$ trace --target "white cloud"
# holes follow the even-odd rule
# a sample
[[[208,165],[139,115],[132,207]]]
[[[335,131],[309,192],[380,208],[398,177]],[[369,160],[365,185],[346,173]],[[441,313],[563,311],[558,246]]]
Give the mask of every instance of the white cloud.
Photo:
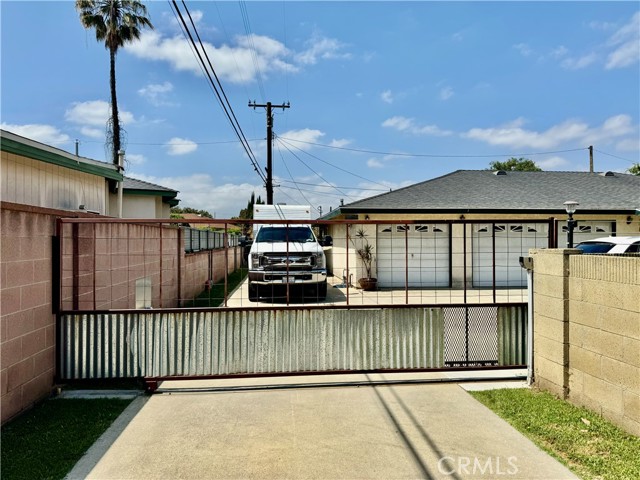
[[[70,108],[65,111],[65,119],[70,122],[86,127],[98,127],[105,128],[111,114],[111,110],[110,103],[100,100],[80,102],[74,102]],[[136,122],[133,114],[125,110],[119,109],[119,117],[122,125],[130,124]]]
[[[101,129],[90,127],[84,126],[80,128],[80,133],[84,136],[97,139],[104,139],[106,134],[106,126]]]
[[[174,104],[167,100],[167,94],[173,91],[173,83],[166,81],[161,84],[150,84],[138,90],[138,94],[149,101],[153,106],[170,106]]]
[[[338,148],[345,147],[350,144],[351,144],[351,141],[346,139],[333,139],[329,144],[329,146]]]
[[[554,148],[568,142],[586,145],[598,142],[607,143],[619,138],[637,131],[637,126],[633,126],[631,117],[627,115],[618,115],[608,118],[600,127],[591,127],[587,124],[578,120],[568,120],[553,126],[544,131],[539,132],[523,128],[525,121],[521,118],[500,126],[488,128],[473,128],[460,135],[463,137],[481,141],[492,145],[519,148],[525,147],[540,149]]]
[[[315,64],[321,59],[351,58],[350,54],[343,51],[345,45],[336,39],[315,35],[305,43],[305,50],[300,52],[290,51],[283,43],[268,36],[252,34],[236,36],[231,44],[214,45],[208,42],[203,42],[204,50],[214,66],[220,80],[240,84],[250,83],[256,80],[259,70],[262,77],[266,78],[270,72],[299,72],[301,66]],[[149,60],[167,62],[176,70],[189,72],[201,76],[202,70],[187,41],[181,33],[170,36],[165,36],[156,30],[145,30],[139,40],[125,47],[126,51],[140,58]]]
[[[610,69],[627,67],[640,61],[640,12],[636,12],[632,17],[629,22],[622,27],[613,34],[608,41],[608,45],[615,48],[608,56],[605,68]]]
[[[311,65],[318,63],[318,59],[347,59],[351,58],[351,54],[345,53],[341,51],[346,45],[336,39],[326,37],[315,34],[305,44],[307,48],[302,52],[296,53],[295,58],[300,64]]]
[[[392,104],[394,100],[392,93],[390,90],[385,90],[385,91],[381,93],[380,97],[383,102],[390,104]]]
[[[517,50],[518,50],[521,55],[526,57],[532,55],[533,51],[528,44],[524,43],[520,43],[518,44],[514,44],[512,47]]]
[[[450,86],[446,86],[440,90],[440,95],[439,95],[441,100],[445,101],[452,97],[454,94],[453,88]]]
[[[70,141],[70,137],[55,127],[49,125],[39,124],[32,124],[18,125],[2,122],[0,126],[2,129],[23,137],[37,141],[49,145],[57,145],[64,144]]]
[[[576,70],[584,68],[594,63],[598,59],[598,55],[594,52],[591,52],[580,57],[576,57],[566,58],[560,63],[562,67],[568,70]]]
[[[298,67],[284,60],[289,51],[281,43],[268,37],[252,35],[252,37],[240,36],[235,37],[236,45],[232,46],[224,44],[218,47],[203,41],[204,48],[220,79],[239,84],[248,83],[254,80],[257,76],[256,63],[264,77],[271,70],[288,71],[297,71]],[[132,54],[143,59],[167,62],[176,70],[189,72],[199,75],[203,74],[199,64],[191,50],[188,42],[183,36],[163,37],[158,31],[145,31],[139,40],[125,47]],[[253,40],[255,47],[255,53],[249,46]]]
[[[167,142],[166,146],[168,150],[167,153],[174,156],[183,155],[191,153],[197,150],[198,146],[195,142],[191,141],[191,140],[174,137]]]
[[[370,168],[383,168],[384,166],[384,164],[382,162],[375,158],[371,158],[367,160],[367,166]]]
[[[464,38],[462,33],[460,32],[456,32],[451,36],[452,40],[459,42],[463,40]]]
[[[636,151],[640,151],[640,138],[628,138],[621,141],[616,145],[617,150],[622,151],[629,152]]]
[[[196,173],[188,176],[160,177],[132,173],[128,176],[174,189],[179,191],[180,206],[207,210],[218,218],[228,218],[238,215],[241,209],[245,208],[252,192],[263,195],[263,185],[255,185],[248,183],[232,184],[234,183],[217,184],[209,174]]]
[[[401,116],[396,116],[385,120],[382,124],[383,127],[392,128],[402,132],[406,132],[416,135],[449,136],[454,132],[441,129],[435,125],[417,125],[414,119]]]
[[[588,25],[591,29],[595,30],[599,30],[606,31],[613,29],[616,25],[614,23],[601,21],[591,21]]]
[[[132,165],[140,165],[146,163],[147,160],[145,156],[141,154],[135,154],[127,153],[125,159],[125,161],[131,164]]]
[[[309,149],[311,145],[300,144],[297,142],[319,143],[319,140],[326,134],[320,130],[314,129],[310,129],[306,128],[299,130],[290,130],[279,135],[280,136],[287,141],[292,141],[296,142],[296,147],[302,149]]]
[[[536,160],[535,162],[538,166],[544,170],[558,170],[569,165],[569,162],[565,159],[561,157],[557,156],[553,156],[542,160]]]
[[[561,58],[565,56],[569,53],[569,51],[565,46],[561,45],[552,50],[550,54],[551,56],[552,57],[557,59]]]

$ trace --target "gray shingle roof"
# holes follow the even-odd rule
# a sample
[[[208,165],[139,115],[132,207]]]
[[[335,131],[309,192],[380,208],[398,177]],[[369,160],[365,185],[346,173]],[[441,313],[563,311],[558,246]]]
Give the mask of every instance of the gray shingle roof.
[[[124,189],[137,190],[146,190],[152,192],[163,192],[176,194],[179,192],[172,189],[148,182],[136,179],[129,177],[124,177],[123,186],[124,184]]]
[[[579,202],[579,211],[615,211],[628,212],[640,207],[640,176],[618,173],[609,174],[582,172],[520,172],[510,171],[503,175],[497,175],[491,170],[459,170],[449,174],[400,189],[345,205],[339,209],[341,213],[373,211],[435,211],[442,210],[473,211],[517,211],[564,210],[563,203],[569,199]]]

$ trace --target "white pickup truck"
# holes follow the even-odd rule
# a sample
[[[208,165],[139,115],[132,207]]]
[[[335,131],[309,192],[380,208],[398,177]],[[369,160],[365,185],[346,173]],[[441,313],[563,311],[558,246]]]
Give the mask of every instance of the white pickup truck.
[[[254,224],[254,238],[248,258],[249,268],[249,301],[257,301],[261,298],[285,298],[302,294],[304,299],[324,300],[327,293],[327,274],[325,254],[310,225],[275,223],[273,224]],[[276,221],[310,219],[301,217],[300,212],[293,208],[305,208],[308,216],[311,208],[307,206],[289,206],[285,209],[278,205],[256,205],[254,212],[254,219]]]

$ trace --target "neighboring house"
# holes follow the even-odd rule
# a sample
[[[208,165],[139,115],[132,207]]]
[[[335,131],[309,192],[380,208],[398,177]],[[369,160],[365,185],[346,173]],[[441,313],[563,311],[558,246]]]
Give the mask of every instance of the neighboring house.
[[[69,211],[83,211],[108,216],[117,216],[117,184],[122,177],[115,165],[75,155],[4,130],[0,130],[1,148],[2,153],[0,195],[3,202]],[[125,177],[123,193],[123,218],[170,218],[170,208],[178,204],[177,191]]]
[[[640,206],[640,176],[619,173],[559,172],[520,172],[459,170],[444,176],[342,206],[325,215],[321,220],[388,220],[389,224],[369,225],[365,227],[369,242],[375,243],[377,285],[383,288],[404,288],[407,279],[409,287],[423,288],[438,287],[487,287],[492,285],[495,271],[496,286],[519,287],[526,285],[526,276],[518,263],[518,257],[527,254],[529,248],[548,247],[548,220],[553,217],[559,220],[558,246],[565,247],[567,239],[566,214],[563,203],[571,199],[580,203],[574,217],[578,222],[574,232],[574,242],[614,234],[639,234],[640,217],[635,214]],[[332,264],[335,275],[346,267],[346,238],[344,225],[333,225],[328,229],[334,240]],[[393,223],[402,220],[425,220],[423,224],[404,225]],[[541,220],[541,223],[517,223],[512,220]],[[357,265],[355,256],[350,256],[349,265]],[[460,223],[487,219],[487,223]],[[350,253],[357,245],[353,239],[350,243]],[[353,226],[349,238],[356,236]],[[466,256],[466,269],[463,263]]]
[[[94,291],[97,276],[80,269],[80,261],[71,264],[64,274],[65,284],[61,289],[55,266],[64,262],[51,239],[58,234],[57,219],[68,217],[92,218],[117,215],[117,183],[123,178],[114,165],[78,156],[0,129],[0,274],[0,348],[2,355],[0,370],[0,411],[2,423],[51,393],[55,375],[56,333],[56,292],[63,291],[62,302],[71,294],[72,305],[82,306],[89,276]],[[114,262],[108,261],[109,271],[101,275],[108,283],[102,291],[99,300],[110,300],[117,294],[124,292],[121,303],[124,308],[150,304],[159,297],[159,278],[163,278],[164,296],[174,295],[165,302],[175,305],[183,298],[189,298],[203,290],[204,282],[222,269],[215,270],[208,255],[180,255],[173,264],[184,262],[187,280],[177,281],[182,271],[176,269],[153,275],[160,268],[154,257],[158,245],[149,239],[158,231],[157,226],[136,226],[132,228],[125,224],[119,227],[101,226],[97,238],[85,238],[76,242],[77,248],[93,248],[104,260],[120,243],[103,241],[108,236],[136,240],[136,235],[141,236],[141,241],[127,241],[127,248]],[[169,208],[178,202],[176,191],[125,177],[123,193],[123,216],[131,218],[170,218]],[[166,228],[165,242],[181,242],[181,235],[176,228]],[[139,255],[135,248],[141,249],[146,255]],[[99,249],[95,247],[95,242],[102,242]],[[133,268],[142,265],[138,272]]]

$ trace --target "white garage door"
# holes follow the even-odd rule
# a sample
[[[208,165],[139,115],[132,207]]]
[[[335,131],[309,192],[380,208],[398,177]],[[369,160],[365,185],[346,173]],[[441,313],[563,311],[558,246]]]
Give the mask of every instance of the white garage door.
[[[495,286],[500,287],[526,287],[526,271],[520,267],[519,256],[527,256],[530,248],[548,248],[548,224],[521,224],[495,223],[493,227],[495,235]],[[473,224],[472,229],[472,253],[473,287],[493,287],[494,259],[492,232],[492,224]]]
[[[602,237],[610,236],[613,232],[614,221],[578,221],[577,225],[574,229],[574,246],[579,242]],[[566,223],[567,222],[560,222],[559,225],[558,244],[558,248],[566,248],[567,244],[568,229]]]
[[[449,249],[449,226],[445,224],[415,224],[413,225],[379,225],[377,237],[377,266],[378,286],[385,288],[405,288],[406,282],[409,287],[425,288],[430,287],[449,287],[450,260]]]

